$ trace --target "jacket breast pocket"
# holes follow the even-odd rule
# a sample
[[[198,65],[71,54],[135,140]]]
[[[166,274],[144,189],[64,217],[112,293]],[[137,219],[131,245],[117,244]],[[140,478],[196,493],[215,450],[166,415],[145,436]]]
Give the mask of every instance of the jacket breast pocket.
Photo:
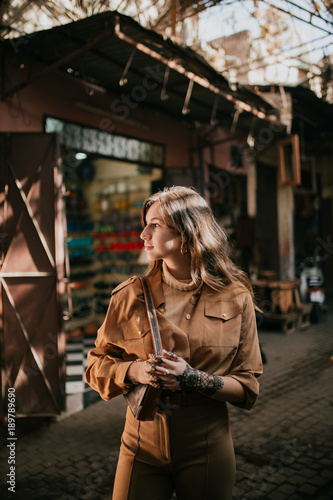
[[[232,348],[237,347],[239,342],[241,327],[243,305],[242,301],[232,300],[234,301],[228,301],[206,302],[204,309],[204,320],[203,343],[204,346],[218,346]]]
[[[130,320],[122,323],[121,326],[123,337],[125,341],[131,340],[138,340],[144,338],[147,334],[150,328],[149,327],[148,320],[139,316],[134,315]]]

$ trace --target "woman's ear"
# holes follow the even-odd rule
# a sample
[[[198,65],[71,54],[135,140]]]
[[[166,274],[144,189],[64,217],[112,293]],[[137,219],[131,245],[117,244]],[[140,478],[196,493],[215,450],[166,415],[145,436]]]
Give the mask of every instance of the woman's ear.
[[[185,242],[182,238],[181,242],[181,246],[180,251],[182,255],[185,255],[186,254],[188,250],[186,240]]]

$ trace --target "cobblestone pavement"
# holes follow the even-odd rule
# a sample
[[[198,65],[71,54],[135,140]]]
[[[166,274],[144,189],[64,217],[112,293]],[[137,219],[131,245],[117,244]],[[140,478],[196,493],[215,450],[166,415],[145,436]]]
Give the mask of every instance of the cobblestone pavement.
[[[230,416],[237,461],[237,473],[233,500],[333,500],[333,368],[328,361],[333,352],[333,313],[329,311],[320,323],[289,335],[263,330],[259,334],[263,349],[268,360],[261,380],[261,395],[254,408],[249,412],[230,406]],[[102,401],[66,418],[53,421],[19,436],[16,445],[16,493],[8,492],[9,449],[3,446],[0,450],[1,478],[1,499],[11,498],[17,500],[53,499],[62,500],[111,500],[111,493],[126,405],[122,397],[108,403]]]
[[[314,326],[287,336],[275,333],[259,333],[268,362],[261,378],[261,395],[256,405],[251,412],[246,413],[232,407],[230,411],[237,461],[237,473],[234,498],[238,500],[256,499],[283,500],[305,500],[309,499],[326,500],[333,500],[333,369],[328,360],[333,353],[333,322],[327,320],[325,324]]]

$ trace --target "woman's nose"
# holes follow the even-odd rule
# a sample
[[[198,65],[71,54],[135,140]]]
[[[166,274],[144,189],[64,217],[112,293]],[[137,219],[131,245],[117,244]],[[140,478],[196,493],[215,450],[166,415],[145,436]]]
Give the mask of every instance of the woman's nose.
[[[150,239],[150,235],[147,229],[147,225],[143,230],[140,235],[140,238],[144,240]]]

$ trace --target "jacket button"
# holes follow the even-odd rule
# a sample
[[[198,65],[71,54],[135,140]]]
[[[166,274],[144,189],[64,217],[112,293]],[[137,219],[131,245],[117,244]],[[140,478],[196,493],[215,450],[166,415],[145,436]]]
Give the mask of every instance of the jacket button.
[[[143,333],[140,331],[138,331],[138,335],[141,335]]]
[[[224,319],[226,317],[226,313],[223,313],[222,316]]]
[[[188,320],[191,318],[190,314],[187,314],[186,317],[187,321]]]

